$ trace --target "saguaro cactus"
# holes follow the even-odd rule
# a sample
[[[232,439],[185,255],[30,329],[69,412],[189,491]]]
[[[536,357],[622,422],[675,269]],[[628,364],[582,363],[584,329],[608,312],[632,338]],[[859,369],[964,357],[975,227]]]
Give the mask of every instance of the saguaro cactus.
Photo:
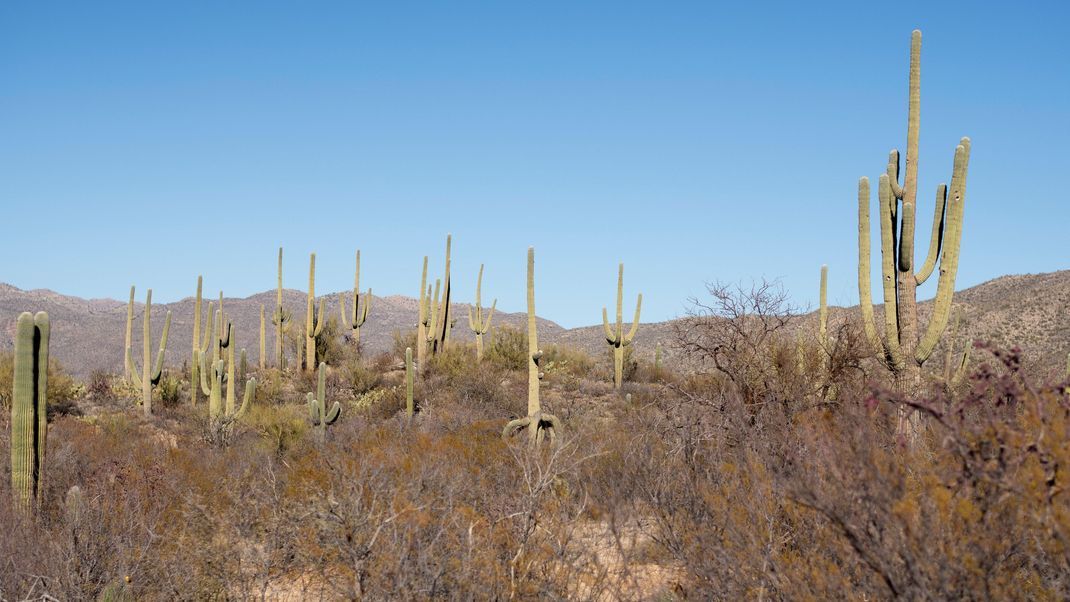
[[[421,307],[421,312],[425,333],[425,343],[431,346],[432,353],[435,349],[434,345],[438,339],[436,333],[442,332],[437,328],[440,326],[442,317],[439,301],[441,289],[441,280],[436,279],[433,296],[431,287],[429,285],[424,301],[426,307]]]
[[[623,276],[624,266],[621,262],[619,266],[616,305],[616,321],[615,328],[610,325],[606,307],[603,308],[603,320],[605,337],[609,346],[613,348],[614,366],[614,386],[619,389],[622,385],[623,371],[624,347],[630,345],[637,331],[639,324],[642,299],[642,293],[638,295],[633,324],[626,335],[623,331]]]
[[[442,279],[443,283],[443,289],[439,313],[440,321],[438,325],[438,332],[434,346],[435,353],[448,347],[450,334],[453,324],[450,311],[451,293],[451,278],[450,274],[451,262],[451,234],[447,234],[445,261],[445,271]]]
[[[406,393],[406,413],[407,419],[411,421],[414,414],[415,407],[414,402],[414,382],[412,349],[407,346],[405,354],[405,371]]]
[[[276,305],[273,313],[272,322],[276,326],[275,349],[276,356],[275,361],[276,367],[281,370],[285,369],[284,348],[284,331],[291,318],[290,313],[284,309],[282,302],[282,295],[283,291],[282,280],[282,271],[283,249],[281,246],[278,253],[278,268]]]
[[[324,303],[321,298],[319,305],[318,316],[314,313],[315,305],[315,253],[310,254],[309,283],[306,308],[305,359],[306,371],[313,372],[316,358],[316,337],[322,332],[324,324]]]
[[[11,482],[16,506],[24,511],[34,508],[41,494],[44,474],[47,432],[47,371],[49,351],[50,321],[47,313],[41,311],[35,315],[24,311],[17,319],[14,348],[13,392],[11,410]]]
[[[508,438],[527,428],[530,445],[535,446],[547,436],[552,444],[562,428],[560,422],[554,415],[542,412],[539,397],[539,385],[543,374],[538,367],[543,353],[538,347],[535,308],[534,283],[534,247],[528,247],[527,286],[528,366],[528,416],[508,422],[503,431],[503,437]]]
[[[131,347],[132,343],[132,327],[134,307],[135,286],[131,284],[130,291],[129,300],[127,308],[127,314],[125,336],[124,357],[124,378],[128,383],[131,379],[131,366],[129,361],[129,357],[126,353],[125,350]]]
[[[148,289],[144,310],[143,323],[143,346],[141,374],[138,374],[139,370],[133,357],[131,348],[127,347],[127,353],[131,366],[131,373],[135,386],[141,388],[143,412],[147,416],[151,416],[152,387],[159,384],[162,374],[165,350],[171,322],[171,311],[167,312],[155,364],[152,364],[151,347],[151,325],[150,321],[152,290]]]
[[[201,336],[202,328],[202,276],[198,275],[195,300],[190,373],[190,390],[191,404],[196,405],[198,388],[195,384],[200,380],[199,375],[201,369],[198,351],[202,354],[206,352],[212,339],[213,323],[213,304],[209,301],[206,317],[208,321],[208,327],[204,329],[204,337]]]
[[[418,298],[417,347],[417,370],[422,371],[425,366],[425,357],[427,345],[429,316],[428,313],[430,290],[427,290],[427,278],[428,258],[425,254],[423,261],[421,280]]]
[[[352,331],[352,338],[355,346],[359,347],[359,341],[360,329],[366,322],[372,298],[372,289],[369,287],[363,306],[360,305],[359,280],[360,274],[360,251],[356,250],[356,264],[353,294],[353,302],[349,317],[347,317],[347,303],[343,293],[340,306],[341,314],[342,324]]]
[[[335,402],[328,411],[325,393],[326,363],[320,362],[318,370],[317,391],[315,397],[310,391],[306,397],[312,423],[320,428],[321,437],[325,437],[326,433],[326,427],[336,422],[340,415],[341,408],[339,402]]]
[[[228,370],[225,366],[225,362],[221,359],[215,361],[208,365],[204,354],[198,354],[201,365],[200,387],[209,398],[209,417],[214,420],[226,419],[231,420],[239,418],[246,412],[255,396],[257,380],[251,377],[246,383],[241,406],[235,412],[234,405],[234,390],[238,383],[233,377],[233,362]],[[227,403],[225,408],[223,402],[222,387],[225,380],[227,384]]]
[[[481,307],[481,284],[484,267],[482,263],[478,273],[475,301],[474,306],[469,308],[468,315],[469,324],[471,329],[476,334],[476,341],[477,361],[481,360],[483,355],[483,337],[489,330],[491,322],[496,305],[496,299],[493,300],[492,306],[484,318],[484,308]]]
[[[885,364],[894,375],[897,388],[914,393],[920,385],[920,367],[929,357],[948,324],[959,259],[970,147],[970,138],[962,138],[955,152],[951,186],[939,184],[928,254],[924,263],[917,270],[914,261],[914,239],[918,170],[918,145],[920,122],[920,66],[921,32],[916,30],[912,34],[910,62],[906,169],[903,184],[899,184],[899,151],[891,150],[885,173],[880,176],[878,185],[885,326],[883,339],[878,335],[874,314],[870,284],[870,191],[868,178],[859,179],[858,196],[858,229],[859,251],[858,286],[865,333],[870,344],[883,358]],[[933,314],[923,336],[919,335],[916,288],[929,278],[938,262],[940,267]]]

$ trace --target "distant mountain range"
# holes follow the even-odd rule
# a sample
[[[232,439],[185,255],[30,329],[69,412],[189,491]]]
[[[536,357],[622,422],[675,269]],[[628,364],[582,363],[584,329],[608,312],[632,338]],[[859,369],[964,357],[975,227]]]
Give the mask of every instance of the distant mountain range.
[[[1070,269],[1046,274],[1004,276],[956,293],[955,304],[965,309],[964,337],[991,341],[1001,345],[1020,345],[1029,357],[1054,371],[1063,364],[1070,347]],[[0,283],[0,350],[11,349],[16,316],[23,311],[48,311],[52,321],[52,352],[71,374],[83,378],[95,370],[122,371],[126,302],[110,299],[84,299],[47,290],[24,290]],[[412,330],[417,322],[417,301],[407,296],[374,297],[367,324],[361,329],[361,340],[369,354],[392,349],[394,333]],[[259,306],[264,305],[268,315],[267,340],[269,359],[273,350],[274,330],[269,321],[276,294],[274,289],[245,298],[224,298],[224,307],[233,324],[237,347],[246,349],[255,363],[259,346]],[[192,297],[174,303],[154,304],[152,315],[154,351],[167,310],[172,311],[172,327],[166,355],[167,364],[178,365],[190,358],[194,303]],[[540,343],[565,345],[600,354],[606,351],[601,324],[567,330],[550,320],[539,319]],[[656,342],[666,347],[666,357],[671,357],[673,321],[641,324],[635,342],[637,356],[651,359]],[[456,322],[453,336],[462,341],[474,340],[467,323],[468,304],[455,303],[451,306]],[[304,319],[306,300],[304,292],[285,289],[282,302],[298,321]],[[522,313],[495,312],[492,325],[524,326],[526,316]],[[830,320],[854,319],[859,314],[857,308],[830,308]],[[140,349],[142,304],[136,303],[133,335],[135,350]],[[323,296],[328,314],[338,316],[341,293]],[[932,303],[921,304],[921,320],[927,321]],[[817,320],[811,313],[798,323],[804,325]],[[137,298],[143,299],[143,291],[139,290]]]

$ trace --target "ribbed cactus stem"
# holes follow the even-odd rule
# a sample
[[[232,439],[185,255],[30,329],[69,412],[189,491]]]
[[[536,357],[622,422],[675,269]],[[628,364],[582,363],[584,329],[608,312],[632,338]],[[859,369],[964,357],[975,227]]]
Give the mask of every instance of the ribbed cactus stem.
[[[321,362],[318,369],[317,388],[315,397],[310,391],[306,396],[310,417],[314,425],[319,427],[321,437],[326,437],[326,427],[336,421],[340,415],[340,405],[337,401],[327,411],[326,390],[325,382],[326,376],[326,364]]]
[[[470,328],[474,333],[476,338],[477,361],[481,361],[483,354],[483,337],[489,330],[491,322],[496,305],[496,298],[493,302],[489,312],[484,315],[484,309],[481,305],[481,282],[484,269],[484,265],[481,263],[478,275],[475,300],[474,306],[469,308],[468,313],[468,317]]]
[[[637,331],[639,324],[642,299],[642,294],[638,295],[633,324],[626,335],[623,329],[623,277],[624,265],[620,262],[618,273],[618,281],[616,301],[616,320],[615,327],[611,327],[608,317],[607,309],[603,307],[603,322],[605,335],[607,342],[613,350],[614,362],[614,388],[621,388],[623,380],[623,369],[624,347],[630,345]]]
[[[367,319],[372,297],[372,291],[369,287],[362,306],[360,302],[359,284],[360,274],[360,251],[356,250],[356,264],[352,307],[347,317],[347,303],[343,293],[340,307],[342,324],[351,330],[354,345],[359,349],[360,328],[364,325]]]
[[[126,352],[132,345],[132,328],[134,309],[135,286],[131,285],[130,289],[129,300],[127,308],[127,313],[125,335],[124,358],[124,377],[126,381],[130,382],[132,369],[129,356]]]
[[[314,252],[310,256],[309,281],[306,308],[305,358],[306,371],[313,372],[316,358],[316,337],[321,334],[324,324],[324,301],[320,299],[318,316],[315,312],[315,262],[316,256]]]
[[[406,392],[406,413],[407,419],[411,421],[414,414],[414,376],[412,350],[411,347],[407,347],[405,354],[405,370]]]
[[[451,252],[452,234],[447,234],[445,258],[445,268],[444,275],[442,279],[443,285],[441,304],[439,308],[439,314],[438,334],[435,346],[435,352],[443,350],[448,346],[452,324],[450,309],[451,295],[451,277],[450,273],[451,265]]]
[[[275,341],[275,363],[277,369],[285,370],[284,347],[284,333],[286,326],[290,319],[290,315],[284,308],[282,302],[282,295],[283,291],[282,274],[283,248],[280,246],[278,254],[277,283],[277,292],[275,308],[273,312],[272,323],[276,326]]]
[[[49,351],[50,323],[47,312],[39,312],[35,315],[24,311],[17,320],[14,345],[12,401],[11,406],[11,480],[15,506],[26,513],[35,508],[40,499],[43,485],[47,434],[47,371]]]
[[[510,437],[522,430],[527,430],[530,445],[534,447],[547,436],[552,444],[561,430],[561,423],[554,415],[542,413],[539,394],[540,381],[543,376],[540,367],[542,353],[538,346],[534,286],[534,247],[529,247],[527,262],[527,295],[528,363],[528,415],[510,422],[503,428],[503,437]]]
[[[134,384],[141,389],[143,411],[146,416],[151,416],[152,387],[159,384],[161,378],[165,352],[171,321],[171,311],[167,312],[155,364],[152,363],[151,346],[151,304],[152,292],[150,288],[147,292],[143,318],[143,342],[141,375],[132,354],[132,350],[128,347],[127,352],[131,365]]]

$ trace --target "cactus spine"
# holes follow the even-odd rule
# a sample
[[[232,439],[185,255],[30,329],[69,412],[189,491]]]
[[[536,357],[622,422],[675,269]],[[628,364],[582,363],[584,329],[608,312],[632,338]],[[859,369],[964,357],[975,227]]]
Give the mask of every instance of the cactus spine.
[[[639,324],[642,299],[642,293],[638,295],[633,324],[626,335],[623,330],[623,276],[624,266],[621,262],[619,266],[616,305],[616,323],[615,328],[611,327],[608,318],[607,309],[603,307],[603,321],[605,337],[609,346],[613,348],[614,366],[614,386],[619,389],[622,385],[623,375],[623,365],[624,347],[630,345],[637,331]]]
[[[539,393],[539,384],[543,374],[538,367],[543,353],[538,347],[535,307],[534,284],[534,247],[528,247],[527,284],[528,370],[528,416],[511,421],[503,428],[503,437],[508,438],[527,428],[530,445],[535,446],[547,436],[552,444],[561,430],[561,423],[554,415],[541,412]]]
[[[891,150],[885,173],[880,176],[878,186],[885,324],[884,340],[878,335],[870,290],[870,193],[868,179],[864,177],[859,180],[858,201],[859,222],[858,227],[859,251],[858,285],[865,332],[870,345],[883,356],[885,364],[893,374],[900,390],[915,391],[920,384],[920,367],[929,357],[948,324],[958,265],[963,219],[970,140],[964,137],[956,148],[950,189],[945,183],[938,187],[928,255],[921,267],[915,271],[914,252],[914,237],[917,194],[918,144],[920,125],[920,66],[921,32],[916,30],[912,34],[910,62],[906,169],[903,185],[899,184],[899,151]],[[916,287],[928,280],[938,261],[940,265],[933,315],[922,337],[919,333],[917,310]]]
[[[414,414],[415,407],[414,402],[414,383],[413,364],[412,351],[411,347],[407,347],[405,354],[405,371],[406,393],[406,413],[407,419],[411,421]]]
[[[11,482],[16,506],[23,511],[29,511],[34,508],[41,495],[43,483],[47,433],[47,371],[49,351],[50,321],[46,312],[39,312],[35,315],[23,311],[17,320],[14,348],[13,392],[11,410]]]
[[[468,311],[468,319],[471,330],[476,334],[476,341],[477,361],[481,361],[483,354],[483,337],[489,330],[491,322],[496,305],[496,298],[492,303],[490,310],[484,318],[484,308],[481,307],[481,284],[484,267],[481,263],[478,275],[475,302],[474,307],[470,307]]]
[[[370,307],[372,296],[372,291],[369,287],[363,306],[360,305],[359,283],[360,271],[360,251],[356,250],[356,264],[353,294],[353,302],[350,315],[347,319],[346,308],[347,303],[343,293],[340,307],[343,325],[352,331],[352,338],[355,346],[359,349],[359,343],[360,329],[366,321]]]
[[[151,347],[151,325],[150,321],[152,290],[148,289],[144,311],[143,322],[143,346],[141,374],[138,374],[139,370],[133,357],[131,348],[127,347],[127,353],[132,369],[131,374],[135,385],[141,389],[143,411],[146,416],[150,416],[152,412],[151,406],[152,388],[160,382],[166,345],[171,321],[171,311],[167,312],[155,364],[152,364]]]
[[[319,305],[318,317],[314,312],[315,306],[315,253],[311,253],[310,257],[309,280],[306,308],[305,359],[306,370],[311,373],[314,369],[316,354],[316,337],[322,332],[324,324],[324,304],[321,298]]]
[[[125,352],[125,350],[130,348],[132,344],[132,327],[134,308],[135,285],[131,285],[130,290],[129,300],[127,308],[127,314],[125,336],[124,358],[124,378],[127,382],[131,382],[131,374],[132,370],[128,355]]]
[[[325,393],[325,386],[326,364],[321,362],[318,369],[317,390],[315,397],[310,391],[306,397],[312,423],[320,428],[321,437],[326,437],[326,426],[335,423],[340,415],[340,404],[336,401],[328,411]]]
[[[275,355],[276,355],[275,362],[277,368],[281,370],[285,370],[284,347],[284,331],[291,318],[290,313],[285,310],[282,303],[282,295],[283,291],[282,280],[282,271],[283,249],[281,246],[278,253],[277,292],[276,305],[273,313],[272,324],[276,326]]]

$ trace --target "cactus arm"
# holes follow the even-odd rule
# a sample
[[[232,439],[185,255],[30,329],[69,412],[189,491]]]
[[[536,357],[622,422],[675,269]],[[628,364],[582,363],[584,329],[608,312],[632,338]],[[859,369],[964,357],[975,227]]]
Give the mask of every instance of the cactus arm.
[[[131,381],[137,390],[142,388],[141,369],[137,366],[132,354],[132,349],[128,347],[127,350],[127,361],[131,368],[131,374],[130,372]]]
[[[200,345],[200,351],[202,355],[208,351],[210,343],[215,335],[215,323],[214,319],[215,315],[213,309],[213,302],[209,302],[208,305],[206,319],[208,320]]]
[[[892,367],[897,370],[902,366],[902,355],[898,332],[895,253],[896,225],[893,206],[896,202],[890,188],[887,175],[881,175],[877,191],[881,202],[882,274],[884,297],[885,336],[884,342],[885,352]]]
[[[313,332],[313,337],[319,336],[322,332],[325,324],[324,314],[325,298],[320,298],[318,305],[318,309],[316,323]]]
[[[324,422],[325,425],[329,425],[333,424],[337,421],[340,416],[340,412],[341,408],[340,403],[336,401],[331,408],[329,412],[326,414]]]
[[[914,203],[904,202],[902,208],[902,218],[899,245],[898,271],[902,272],[910,272],[913,268],[914,235],[915,213]]]
[[[630,344],[636,334],[638,328],[640,323],[640,315],[642,300],[642,293],[638,295],[634,318],[632,326],[626,336],[624,337],[622,342],[626,345]]]
[[[372,288],[369,288],[366,293],[363,308],[358,326],[363,326],[366,321],[370,311],[370,306],[372,302],[373,296],[372,292]]]
[[[235,356],[234,347],[233,345],[228,348],[227,358],[226,377],[227,387],[224,408],[224,415],[229,416],[233,414],[235,410],[236,391],[238,384],[235,374]]]
[[[433,298],[430,295],[430,289],[428,292],[428,298],[430,310],[429,322],[426,325],[426,336],[427,342],[432,342],[436,340],[437,326],[440,324],[439,319],[439,300],[441,283],[441,279],[436,279]]]
[[[242,417],[247,411],[250,406],[251,402],[255,396],[257,381],[255,377],[249,379],[246,385],[241,405],[233,417],[236,419]]]
[[[44,477],[47,430],[47,369],[49,350],[50,324],[47,312],[38,312],[36,316],[24,311],[17,320],[14,346],[11,418],[11,481],[16,507],[23,511],[29,512],[41,497]]]
[[[482,324],[482,333],[485,334],[489,331],[491,325],[491,321],[496,308],[496,299],[492,300],[492,305],[487,315],[485,320]]]
[[[151,379],[153,385],[158,384],[161,378],[165,352],[171,321],[172,315],[171,311],[168,311],[165,318],[165,323],[156,359],[156,363],[152,370]]]
[[[970,144],[969,138],[963,138],[956,149],[954,165],[947,210],[948,214],[943,253],[940,262],[940,271],[933,313],[925,333],[917,347],[914,358],[919,364],[928,359],[945,329],[949,318],[959,259],[966,189]]]
[[[320,414],[318,402],[315,399],[313,393],[310,392],[306,394],[306,401],[309,411],[310,418],[314,425],[318,425],[320,422]]]
[[[889,158],[886,172],[888,176],[891,189],[896,199],[903,199],[903,189],[899,184],[898,180],[899,176],[900,160],[899,150],[894,149],[889,152]]]
[[[603,307],[602,315],[603,319],[604,333],[608,344],[612,346],[617,346],[620,341],[619,335],[614,333],[608,319],[607,307]]]
[[[945,226],[945,213],[947,197],[947,184],[941,183],[937,188],[935,209],[929,247],[925,261],[922,266],[915,275],[915,281],[917,285],[923,284],[933,272],[942,248],[942,242]]]
[[[473,316],[473,308],[469,306],[468,311],[468,321],[470,328],[475,334],[479,334],[479,330],[478,323]]]
[[[623,342],[621,339],[623,331],[623,273],[624,267],[622,261],[619,265],[617,293],[616,314],[616,330],[619,344]]]
[[[211,396],[211,387],[208,374],[211,368],[207,363],[207,358],[204,352],[198,350],[196,356],[199,367],[199,380],[202,393],[207,396]],[[196,386],[196,382],[190,385],[192,386]]]
[[[212,380],[209,401],[209,414],[210,418],[216,418],[222,413],[222,399],[223,361],[221,359],[215,361],[212,366]]]

